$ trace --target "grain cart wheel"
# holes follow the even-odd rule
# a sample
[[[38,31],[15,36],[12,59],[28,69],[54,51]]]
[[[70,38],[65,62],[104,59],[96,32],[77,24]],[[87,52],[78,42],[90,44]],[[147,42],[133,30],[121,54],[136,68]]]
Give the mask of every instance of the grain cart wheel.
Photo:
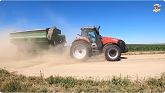
[[[116,45],[108,45],[106,46],[105,47],[105,52],[104,52],[106,60],[109,61],[119,61],[120,59],[121,53],[120,48]]]
[[[75,59],[84,61],[90,58],[88,57],[91,57],[92,53],[92,52],[90,44],[84,41],[80,40],[81,41],[75,41],[72,45],[70,50],[70,54],[72,58],[76,58]]]

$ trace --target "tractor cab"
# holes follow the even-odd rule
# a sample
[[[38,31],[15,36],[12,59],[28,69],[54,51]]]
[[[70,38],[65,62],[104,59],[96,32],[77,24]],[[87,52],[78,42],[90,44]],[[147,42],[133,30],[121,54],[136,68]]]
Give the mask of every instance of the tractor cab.
[[[94,26],[92,27],[82,27],[81,30],[81,35],[79,36],[87,38],[90,42],[94,44],[94,42],[97,46],[99,50],[101,50],[103,46],[102,39],[102,37],[99,32],[100,26],[98,28]]]

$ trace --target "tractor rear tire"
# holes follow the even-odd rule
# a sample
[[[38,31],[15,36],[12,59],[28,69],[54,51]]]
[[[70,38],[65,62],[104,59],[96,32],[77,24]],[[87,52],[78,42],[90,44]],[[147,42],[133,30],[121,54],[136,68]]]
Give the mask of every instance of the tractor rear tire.
[[[70,56],[75,59],[81,61],[85,61],[89,59],[92,55],[92,50],[90,44],[88,42],[81,40],[79,41],[75,41],[72,45],[70,49]]]
[[[105,59],[108,61],[119,61],[120,59],[121,53],[120,48],[116,45],[107,45],[105,48],[105,53],[104,51]]]

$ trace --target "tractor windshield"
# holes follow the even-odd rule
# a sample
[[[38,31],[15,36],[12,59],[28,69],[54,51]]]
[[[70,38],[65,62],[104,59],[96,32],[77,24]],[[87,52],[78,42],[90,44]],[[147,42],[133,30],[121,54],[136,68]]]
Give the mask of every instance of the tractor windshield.
[[[87,30],[82,30],[81,36],[84,37],[85,37],[92,43],[96,42],[95,41],[95,30],[89,29],[85,29]]]

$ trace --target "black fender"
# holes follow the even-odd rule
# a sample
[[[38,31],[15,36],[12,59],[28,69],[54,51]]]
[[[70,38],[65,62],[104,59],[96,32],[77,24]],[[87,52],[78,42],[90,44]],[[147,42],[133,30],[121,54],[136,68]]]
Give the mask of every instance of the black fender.
[[[127,49],[126,44],[123,40],[119,40],[118,43],[117,43],[121,50],[121,54],[122,53],[128,52],[128,47]]]

